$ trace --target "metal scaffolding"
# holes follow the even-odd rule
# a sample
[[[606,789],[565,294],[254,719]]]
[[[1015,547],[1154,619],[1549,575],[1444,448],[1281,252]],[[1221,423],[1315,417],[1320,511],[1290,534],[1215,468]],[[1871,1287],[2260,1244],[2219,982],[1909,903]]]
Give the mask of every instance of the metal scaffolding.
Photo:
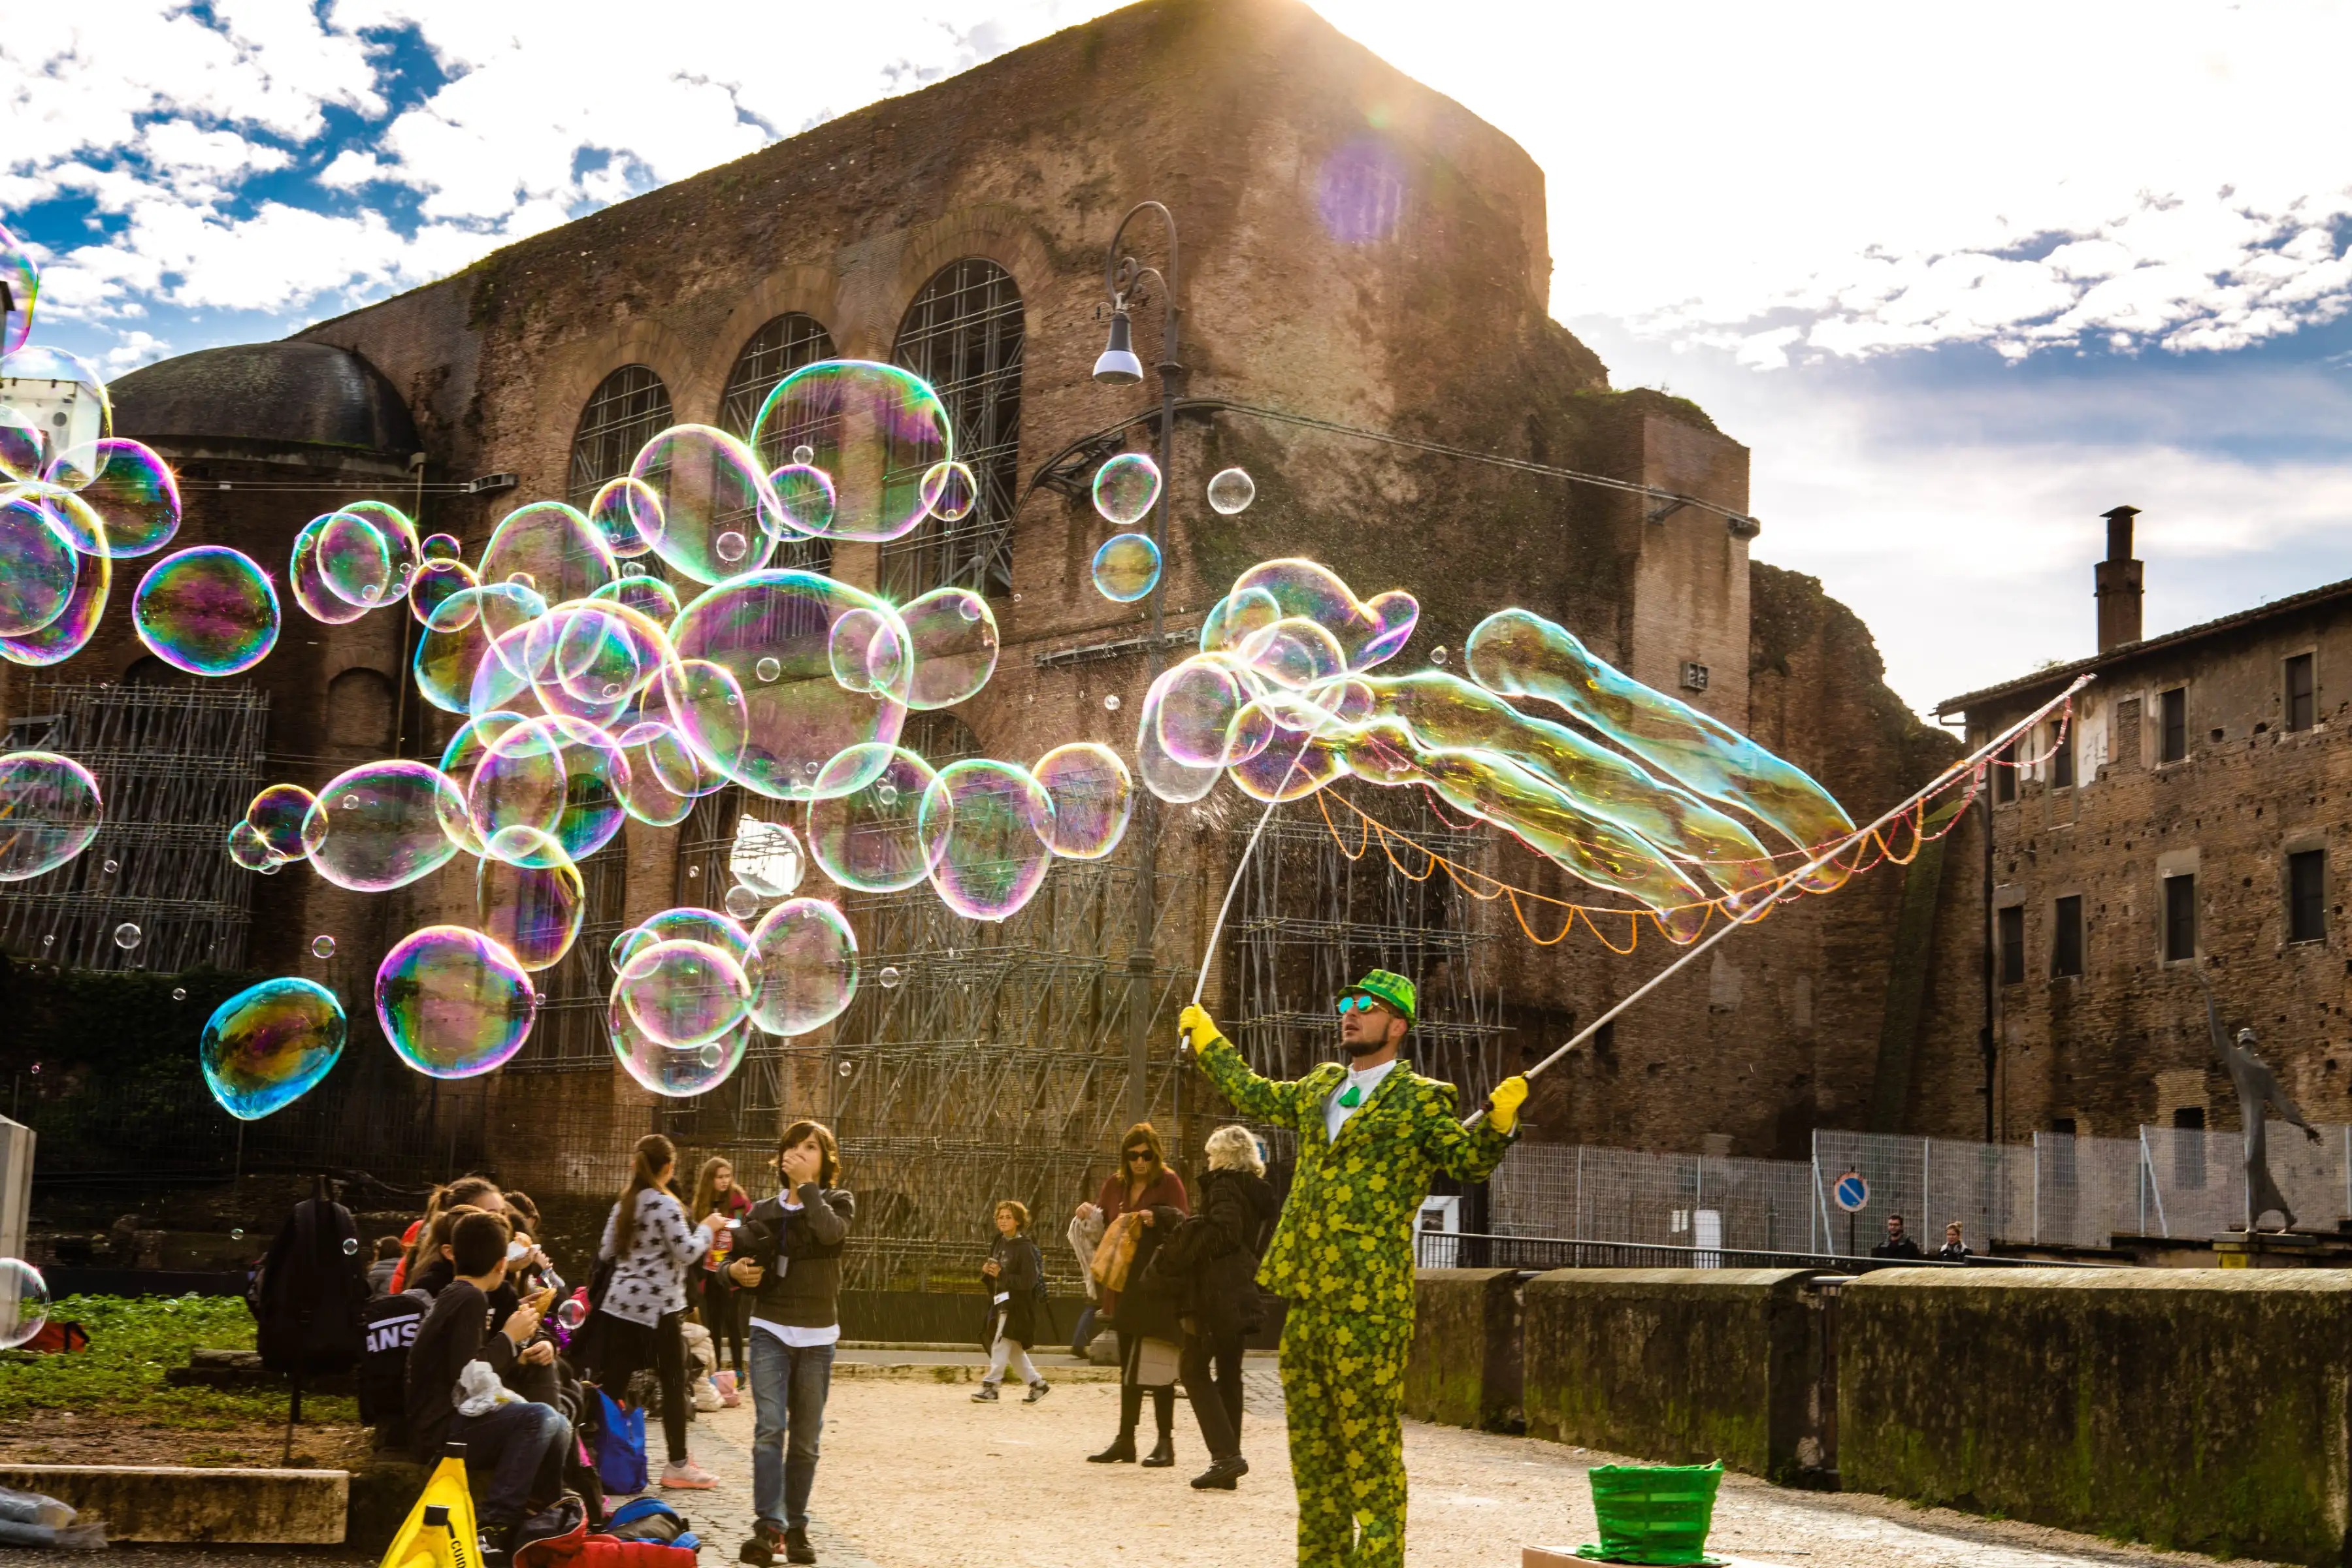
[[[79,969],[177,972],[205,965],[236,970],[246,963],[251,881],[226,855],[226,837],[257,792],[268,720],[268,697],[249,686],[36,682],[26,689],[27,714],[9,725],[6,749],[40,748],[69,756],[90,770],[103,793],[104,818],[96,838],[79,857],[44,876],[0,887],[0,948],[22,957]],[[114,937],[125,923],[139,928],[140,940],[127,950]]]

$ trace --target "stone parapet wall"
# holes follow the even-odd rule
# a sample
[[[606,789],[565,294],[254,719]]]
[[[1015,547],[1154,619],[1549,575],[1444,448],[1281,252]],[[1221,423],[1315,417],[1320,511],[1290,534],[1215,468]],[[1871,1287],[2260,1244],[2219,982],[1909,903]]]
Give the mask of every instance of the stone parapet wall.
[[[1404,1410],[1412,1417],[1450,1425],[1499,1431],[1524,1430],[1521,1386],[1522,1352],[1520,1289],[1525,1271],[1505,1268],[1421,1269],[1416,1276],[1416,1309],[1413,1346],[1405,1378]]]

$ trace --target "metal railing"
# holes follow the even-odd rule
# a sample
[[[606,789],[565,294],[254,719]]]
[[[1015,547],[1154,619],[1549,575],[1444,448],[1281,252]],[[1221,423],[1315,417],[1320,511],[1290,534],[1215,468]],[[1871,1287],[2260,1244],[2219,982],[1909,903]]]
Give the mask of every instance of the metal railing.
[[[1888,1268],[1940,1268],[2052,1266],[2032,1260],[1997,1257],[1973,1257],[1964,1262],[1883,1258],[1834,1253],[1712,1247],[1578,1238],[1427,1231],[1416,1235],[1416,1267],[1423,1268],[1499,1268],[1545,1271],[1565,1268],[1819,1268],[1852,1274]]]

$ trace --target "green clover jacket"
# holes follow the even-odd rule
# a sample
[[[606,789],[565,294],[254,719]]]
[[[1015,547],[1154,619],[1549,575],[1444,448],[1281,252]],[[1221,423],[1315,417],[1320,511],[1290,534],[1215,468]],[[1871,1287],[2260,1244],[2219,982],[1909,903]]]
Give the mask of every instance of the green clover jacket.
[[[1210,1079],[1238,1112],[1296,1132],[1298,1160],[1289,1196],[1256,1279],[1262,1288],[1300,1304],[1410,1322],[1413,1314],[1414,1232],[1433,1172],[1443,1171],[1464,1182],[1484,1182],[1497,1168],[1514,1139],[1486,1123],[1468,1131],[1455,1117],[1455,1086],[1417,1076],[1402,1062],[1345,1121],[1336,1141],[1327,1135],[1325,1103],[1347,1075],[1341,1064],[1325,1063],[1297,1080],[1278,1083],[1254,1073],[1232,1044],[1220,1037],[1200,1048],[1198,1060]]]

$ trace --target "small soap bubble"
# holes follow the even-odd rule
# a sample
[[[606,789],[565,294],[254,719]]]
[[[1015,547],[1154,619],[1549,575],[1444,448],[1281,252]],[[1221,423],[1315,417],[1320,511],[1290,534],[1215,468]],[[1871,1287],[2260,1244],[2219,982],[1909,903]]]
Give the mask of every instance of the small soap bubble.
[[[54,934],[44,934],[42,943],[45,948],[53,945],[55,939]]]
[[[244,1238],[245,1233],[242,1228],[233,1228],[229,1234],[232,1241],[238,1241]]]
[[[185,1001],[188,993],[184,987],[176,987],[172,994],[172,998],[176,1002]]]
[[[1117,693],[1106,695],[1103,705],[1108,711],[1118,711],[1121,706],[1121,699]]]
[[[797,446],[793,449],[792,459],[794,464],[806,466],[813,463],[815,456],[814,450],[813,447],[804,444]]]
[[[1447,663],[1449,656],[1446,648],[1441,646],[1433,649],[1430,658],[1433,664],[1441,667]]]
[[[1110,458],[1097,470],[1092,486],[1092,499],[1097,512],[1117,528],[1128,529],[1149,514],[1161,489],[1161,476],[1156,464],[1149,456],[1139,453],[1123,453]]]
[[[116,927],[113,932],[113,940],[118,948],[127,951],[136,949],[143,939],[143,933],[140,926],[132,922],[123,922]]]
[[[509,584],[527,589],[536,590],[536,578],[530,572],[518,570],[509,574],[505,580]]]
[[[699,866],[689,866],[687,873],[689,879],[698,879],[701,873]]]
[[[880,970],[877,977],[879,984],[885,989],[896,989],[903,978],[901,971],[897,966],[886,966]]]
[[[838,1075],[845,1079],[853,1075],[855,1070],[854,1064],[846,1059],[838,1064]]]
[[[102,871],[108,875],[114,875],[119,869],[119,862],[112,858],[108,858],[102,862]]]
[[[1092,578],[1097,590],[1106,598],[1117,603],[1131,603],[1150,594],[1161,579],[1161,553],[1150,536],[1129,531],[1115,536],[1099,547],[1091,563]]]
[[[19,1348],[38,1335],[47,1322],[50,1302],[47,1287],[39,1272],[30,1265],[15,1258],[0,1259],[0,1348]]]
[[[347,794],[342,799],[342,805],[345,810],[357,810],[361,805],[361,800],[359,795],[355,794]]]
[[[966,598],[960,601],[958,608],[961,617],[967,622],[976,622],[982,613],[983,607],[977,598]]]
[[[341,1244],[341,1251],[347,1257],[355,1256],[359,1248],[359,1243],[356,1237],[346,1237]]]
[[[773,682],[780,676],[782,668],[780,661],[772,657],[764,657],[758,660],[754,668],[755,676],[761,682]]]
[[[722,907],[730,916],[739,921],[749,921],[758,913],[761,903],[760,896],[750,888],[738,884],[729,889],[722,901]]]
[[[584,1300],[575,1297],[566,1300],[558,1306],[554,1314],[557,1323],[568,1333],[575,1333],[586,1323],[589,1314],[589,1308]]]
[[[740,561],[748,552],[748,544],[743,535],[738,531],[729,531],[720,533],[717,538],[715,544],[716,552],[721,560],[730,563]]]
[[[1237,467],[1222,470],[1210,480],[1207,489],[1207,498],[1213,509],[1222,515],[1235,515],[1245,510],[1254,500],[1255,492],[1254,481],[1244,470]]]
[[[900,793],[896,785],[886,781],[877,784],[875,793],[877,799],[881,805],[887,806],[896,805]]]
[[[310,950],[317,958],[324,959],[331,957],[336,951],[336,942],[332,935],[321,934],[314,939],[310,945]]]

